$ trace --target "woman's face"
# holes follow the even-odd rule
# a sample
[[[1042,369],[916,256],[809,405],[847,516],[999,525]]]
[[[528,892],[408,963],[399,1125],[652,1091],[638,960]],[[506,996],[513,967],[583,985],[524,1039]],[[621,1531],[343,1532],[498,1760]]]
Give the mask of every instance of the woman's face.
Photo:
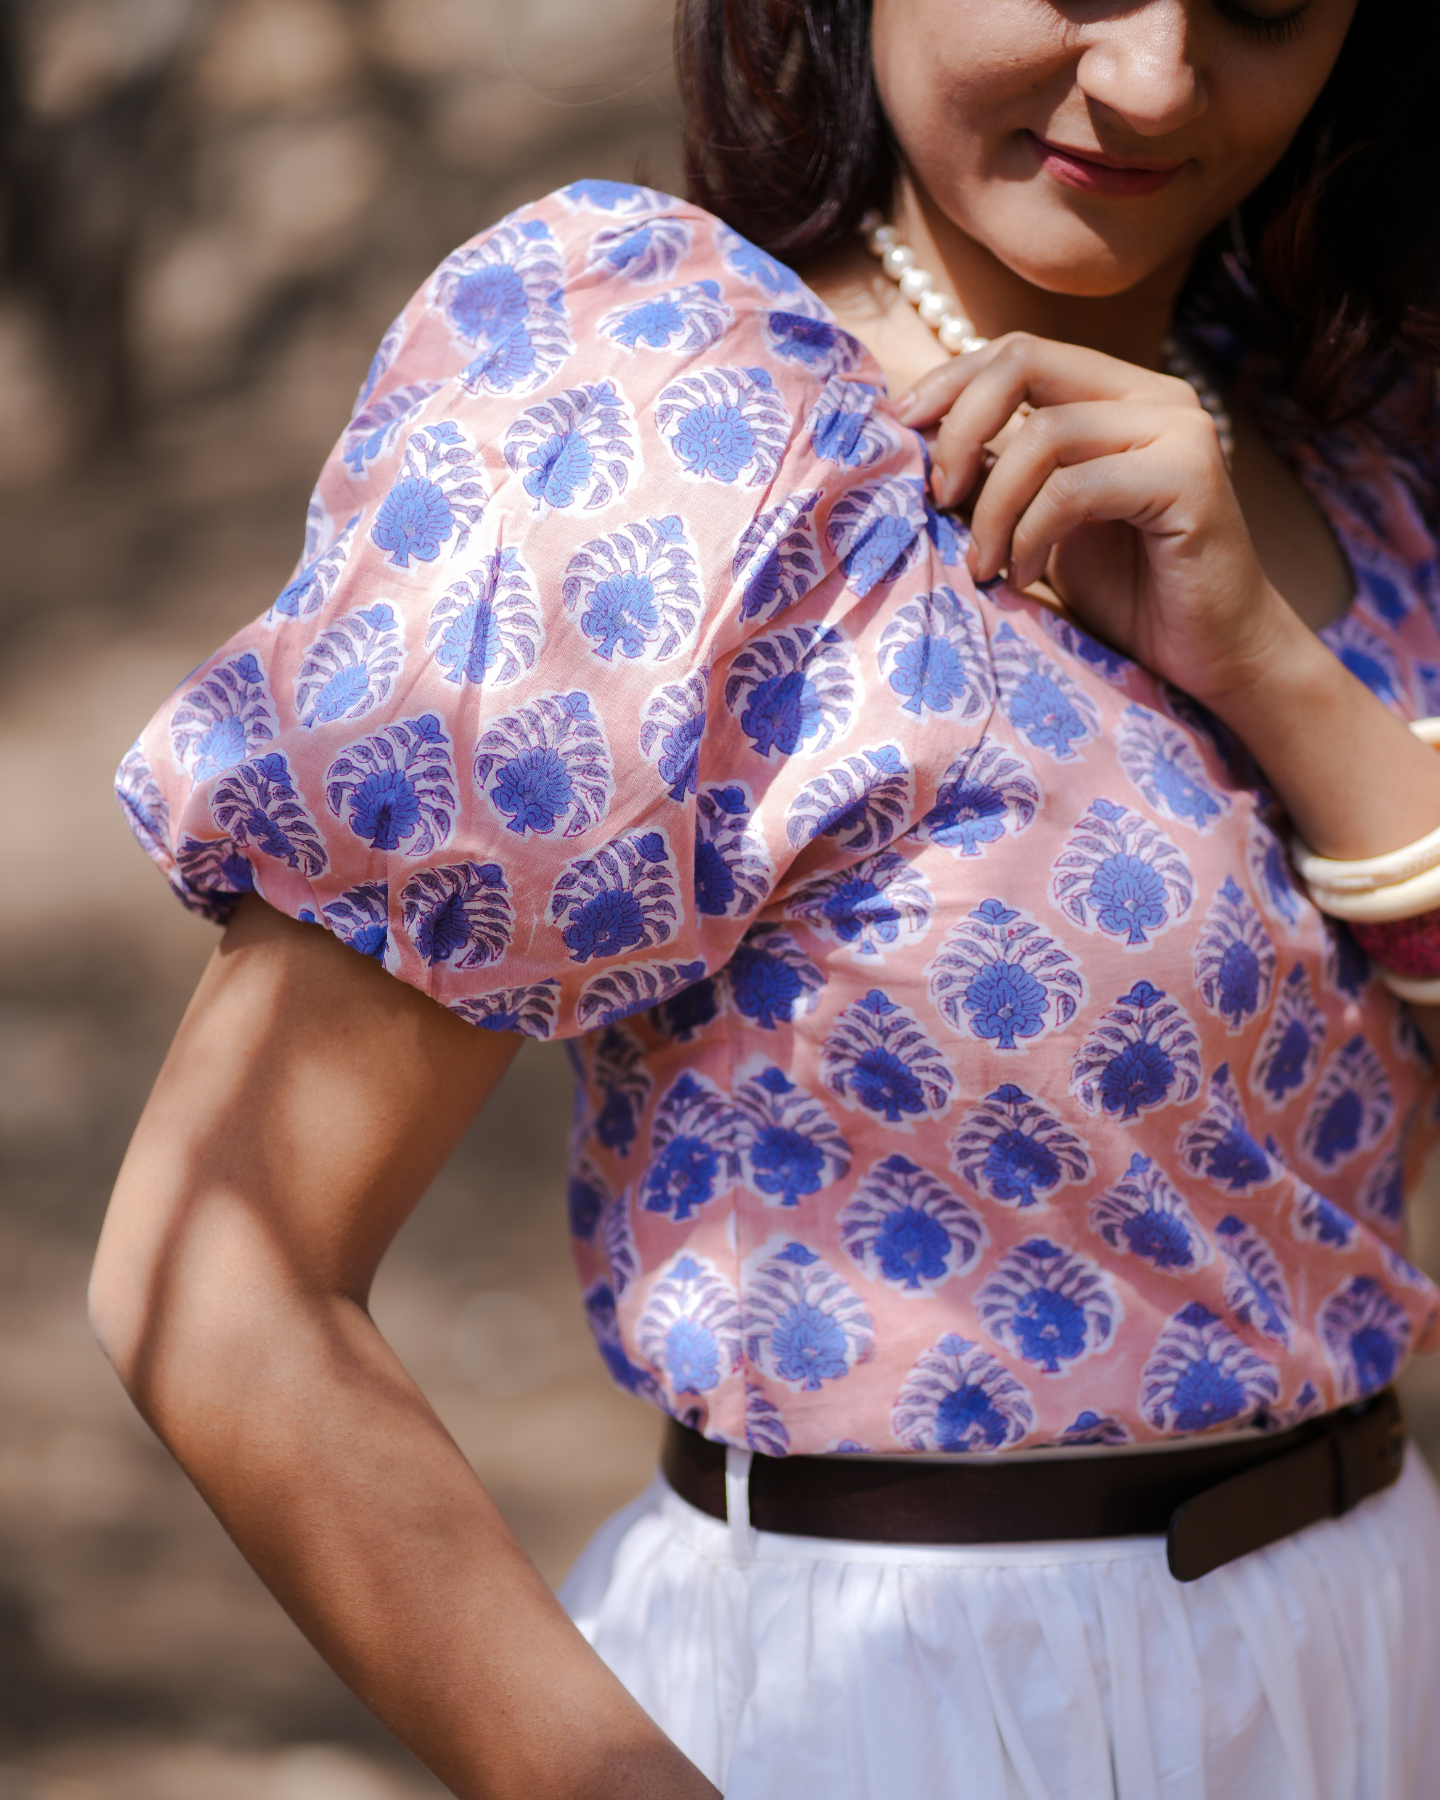
[[[1052,293],[1099,297],[1123,293],[1161,272],[1184,267],[1198,242],[1271,170],[1317,97],[1340,52],[1357,0],[1249,0],[955,0],[874,0],[873,49],[880,94],[913,178],[937,210],[1026,281]]]

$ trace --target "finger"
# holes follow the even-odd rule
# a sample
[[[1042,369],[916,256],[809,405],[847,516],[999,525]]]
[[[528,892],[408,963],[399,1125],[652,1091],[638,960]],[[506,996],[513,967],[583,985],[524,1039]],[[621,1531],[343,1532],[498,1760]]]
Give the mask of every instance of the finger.
[[[1167,409],[1137,402],[1089,401],[1035,411],[1018,427],[986,476],[971,517],[970,573],[979,581],[993,579],[1011,558],[1013,533],[1020,519],[1054,470],[1147,446],[1173,422]]]

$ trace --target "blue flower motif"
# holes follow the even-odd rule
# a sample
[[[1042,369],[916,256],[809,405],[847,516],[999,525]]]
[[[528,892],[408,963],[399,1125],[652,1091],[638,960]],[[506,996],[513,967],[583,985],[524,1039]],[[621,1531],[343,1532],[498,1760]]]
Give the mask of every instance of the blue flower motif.
[[[1141,1375],[1140,1403],[1142,1414],[1154,1430],[1168,1435],[1200,1432],[1265,1412],[1277,1403],[1281,1387],[1275,1370],[1200,1302],[1193,1302],[1173,1315],[1161,1332]]]
[[[358,884],[322,908],[322,917],[325,924],[338,938],[358,953],[388,966],[389,938],[389,915],[388,884],[382,881]]]
[[[405,311],[401,311],[388,326],[373,356],[356,401],[357,408],[368,402],[380,380],[390,367],[404,342],[408,329]]]
[[[789,1453],[789,1436],[778,1408],[760,1387],[747,1381],[746,1392],[746,1441],[753,1452],[771,1456],[783,1456]]]
[[[1353,1276],[1321,1305],[1316,1324],[1343,1401],[1354,1402],[1388,1385],[1408,1356],[1413,1326],[1401,1305],[1371,1276]]]
[[[953,1030],[993,1043],[998,1051],[1024,1050],[1029,1042],[1069,1023],[1086,990],[1076,959],[1028,915],[991,897],[950,928],[928,973],[930,999]]]
[[[703,976],[673,993],[649,1010],[648,1022],[661,1038],[682,1043],[692,1042],[724,1013],[724,998],[715,979]]]
[[[862,599],[877,586],[897,581],[912,565],[923,546],[930,515],[923,482],[917,477],[893,477],[847,489],[835,501],[826,524],[826,543],[839,557],[851,590]]]
[[[393,450],[402,430],[416,416],[430,396],[444,386],[440,380],[432,379],[404,385],[388,392],[372,403],[359,405],[342,435],[339,448],[342,460],[357,480],[365,479],[371,462]]]
[[[502,959],[514,931],[514,912],[505,875],[499,864],[467,862],[419,870],[406,881],[400,895],[403,924],[422,961],[431,968],[444,964],[467,971]]]
[[[910,1011],[876,988],[838,1014],[822,1047],[820,1063],[823,1082],[847,1107],[865,1109],[886,1125],[910,1131],[912,1118],[938,1117],[949,1107],[957,1084],[954,1072]]]
[[[543,695],[487,726],[477,741],[473,772],[475,785],[513,833],[547,835],[560,829],[566,838],[582,835],[604,821],[614,792],[613,762],[602,724],[587,693],[578,691]]]
[[[568,562],[562,593],[566,610],[578,617],[579,628],[592,642],[592,653],[609,662],[617,655],[654,663],[665,661],[694,641],[702,606],[698,584],[696,552],[679,516],[671,515],[637,522],[584,545]]]
[[[686,1069],[658,1103],[652,1126],[650,1163],[639,1187],[645,1211],[670,1215],[677,1224],[683,1222],[735,1183],[740,1173],[740,1157],[745,1121],[731,1101],[706,1077]]]
[[[1333,1054],[1321,1075],[1299,1135],[1300,1153],[1314,1166],[1330,1172],[1376,1144],[1390,1127],[1395,1111],[1394,1092],[1380,1057],[1364,1037],[1357,1034]]]
[[[295,711],[300,723],[310,729],[342,719],[359,719],[388,697],[406,658],[404,632],[389,603],[378,602],[347,614],[315,638],[303,659],[295,679]]]
[[[600,1032],[593,1048],[593,1058],[584,1084],[593,1101],[593,1117],[589,1128],[601,1146],[623,1157],[628,1155],[637,1134],[639,1120],[652,1086],[641,1045],[631,1033],[612,1023]]]
[[[1360,1214],[1384,1231],[1393,1232],[1399,1228],[1404,1217],[1405,1187],[1402,1147],[1409,1134],[1410,1122],[1400,1132],[1400,1141],[1379,1157],[1362,1182],[1356,1200],[1356,1207]]]
[[[1387,704],[1395,703],[1404,691],[1398,663],[1392,650],[1385,640],[1367,628],[1352,609],[1319,633],[1345,667]]]
[[[858,690],[854,659],[840,631],[816,623],[786,627],[752,641],[733,658],[724,691],[725,704],[732,715],[739,711],[739,724],[759,756],[794,754],[801,749],[822,750],[849,728]]]
[[[1212,1250],[1188,1205],[1158,1165],[1146,1156],[1134,1154],[1125,1175],[1095,1199],[1089,1209],[1089,1227],[1117,1254],[1133,1254],[1165,1274],[1188,1275],[1212,1260]]]
[[[1224,1296],[1226,1305],[1240,1322],[1289,1347],[1294,1335],[1293,1303],[1282,1270],[1267,1242],[1254,1227],[1232,1214],[1221,1220],[1215,1230],[1215,1241],[1225,1262]]]
[[[523,489],[535,499],[537,511],[544,505],[563,510],[581,500],[588,511],[604,507],[624,493],[636,455],[634,422],[628,404],[608,380],[560,392],[526,409],[504,435],[503,453],[510,469],[523,472]]]
[[[729,227],[721,224],[715,229],[715,243],[728,269],[742,280],[759,289],[772,299],[787,299],[805,292],[797,275]]]
[[[1047,1204],[1050,1195],[1066,1185],[1091,1180],[1094,1170],[1088,1147],[1049,1107],[1014,1084],[1005,1083],[967,1112],[949,1143],[951,1165],[973,1189],[1000,1204],[1022,1208]]]
[[[1034,773],[1022,759],[993,738],[982,737],[972,749],[961,754],[949,767],[936,794],[935,803],[914,829],[922,841],[935,842],[955,855],[971,857],[983,855],[985,846],[998,841],[1008,832],[1019,835],[1032,823],[1042,798]]]
[[[751,926],[725,966],[720,977],[733,1008],[761,1029],[772,1030],[811,1011],[824,985],[824,977],[791,936],[779,924],[767,923]]]
[[[254,870],[250,860],[242,855],[229,835],[202,841],[186,834],[176,850],[175,892],[187,908],[219,924],[225,924],[233,914],[239,895],[255,890]]]
[[[1122,686],[1138,666],[1132,660],[1096,639],[1068,619],[1048,611],[1043,614],[1041,622],[1050,637],[1071,656],[1113,685]]]
[[[392,724],[349,746],[332,762],[325,775],[326,801],[337,819],[348,806],[347,824],[352,832],[375,849],[389,851],[402,848],[409,857],[426,856],[449,840],[453,825],[456,797],[451,743],[437,715],[428,713]]]
[[[515,548],[507,546],[488,553],[477,566],[449,587],[432,609],[425,639],[447,681],[456,685],[487,682],[494,687],[510,685],[533,667],[546,634],[533,576]]]
[[[655,763],[671,800],[683,801],[688,794],[697,792],[699,755],[707,718],[709,670],[694,670],[679,681],[653,690],[642,711],[639,743],[642,753]]]
[[[598,178],[582,178],[559,190],[557,197],[573,210],[595,212],[612,215],[629,215],[670,210],[677,204],[673,196],[647,186]]]
[[[732,485],[744,476],[752,488],[774,481],[793,429],[790,414],[772,379],[764,369],[710,366],[680,377],[661,391],[654,412],[656,428],[667,443],[683,475]]]
[[[205,782],[244,762],[259,746],[274,739],[279,729],[262,664],[252,652],[245,652],[216,665],[183,698],[170,717],[170,738],[174,758],[196,784]]]
[[[778,615],[803,596],[820,573],[819,553],[810,518],[820,497],[819,490],[790,495],[777,507],[760,513],[747,525],[737,543],[732,565],[732,579],[740,591],[740,619]]]
[[[984,631],[977,611],[946,585],[913,597],[899,608],[881,635],[877,656],[879,671],[903,702],[902,709],[922,718],[927,712],[950,715],[957,721],[977,716],[994,705],[995,687]]]
[[[891,1415],[894,1434],[909,1450],[950,1453],[991,1452],[1014,1447],[1035,1429],[1036,1419],[1029,1392],[992,1354],[970,1341],[952,1333],[944,1335],[916,1361],[898,1395]]]
[[[421,563],[434,562],[448,543],[451,555],[462,553],[468,545],[471,529],[481,520],[490,497],[469,439],[453,420],[417,428],[407,439],[400,471],[373,519],[369,535],[395,568],[409,570],[412,558]]]
[[[1122,938],[1128,947],[1140,948],[1149,942],[1149,934],[1163,932],[1187,916],[1194,898],[1194,881],[1183,854],[1153,825],[1135,813],[1102,798],[1093,800],[1070,834],[1052,872],[1051,891],[1055,904],[1082,929]]]
[[[134,835],[152,857],[163,858],[168,852],[170,841],[170,815],[168,803],[144,753],[141,741],[137,739],[122,759],[115,778],[116,795]]]
[[[563,924],[563,938],[573,961],[580,962],[619,955],[629,950],[665,942],[681,920],[678,881],[668,840],[662,831],[629,832],[592,855],[572,861],[556,881],[549,900],[549,916],[553,924]]]
[[[614,1198],[604,1174],[588,1156],[582,1155],[573,1162],[567,1179],[566,1204],[571,1237],[587,1244],[593,1243],[602,1216]]]
[[[1035,645],[1020,636],[1008,622],[1000,626],[990,647],[1002,710],[1028,743],[1062,762],[1078,759],[1078,746],[1100,734],[1100,716],[1092,698]]]
[[[299,568],[264,615],[264,623],[272,629],[285,620],[309,616],[327,603],[333,592],[349,554],[361,515],[356,512],[338,532],[317,497],[311,501],[307,515],[306,545]]]
[[[841,1242],[870,1280],[881,1280],[908,1293],[930,1292],[951,1276],[967,1274],[977,1263],[990,1238],[978,1214],[940,1179],[899,1154],[874,1163],[839,1216]]]
[[[700,983],[707,970],[703,958],[679,962],[626,963],[606,971],[586,983],[576,1004],[576,1016],[583,1030],[614,1023],[642,1011],[649,1011]]]
[[[745,1183],[769,1206],[792,1207],[844,1177],[850,1168],[851,1148],[824,1105],[762,1056],[751,1057],[736,1074],[734,1102],[747,1122],[743,1167]]]
[[[1077,1414],[1076,1419],[1060,1433],[1057,1443],[1072,1446],[1114,1446],[1133,1442],[1132,1434],[1128,1427],[1114,1417],[1097,1415],[1093,1410],[1086,1409]]]
[[[1288,1103],[1296,1091],[1309,1083],[1315,1073],[1326,1028],[1325,1018],[1313,1000],[1308,976],[1302,964],[1297,961],[1281,986],[1271,1017],[1257,1051],[1249,1077],[1251,1089],[1261,1097],[1268,1109],[1277,1110]]]
[[[696,797],[695,911],[709,917],[746,917],[766,898],[775,872],[763,834],[753,825],[753,799],[743,783],[707,784]]]
[[[447,1002],[448,1008],[464,1020],[480,1029],[510,1032],[544,1040],[553,1036],[558,1017],[559,983],[551,977],[541,981]]]
[[[709,279],[672,289],[640,304],[627,303],[606,313],[598,323],[598,333],[623,349],[633,351],[640,347],[693,355],[709,348],[721,340],[734,317],[731,308],[723,301],[719,284]]]
[[[1212,902],[1196,942],[1193,965],[1197,987],[1206,1006],[1226,1022],[1227,1032],[1236,1033],[1269,1004],[1276,967],[1276,951],[1256,909],[1233,877],[1227,876]]]
[[[845,946],[858,961],[880,962],[891,949],[916,942],[927,932],[935,912],[935,900],[927,880],[912,861],[892,848],[836,872],[819,877],[792,891],[784,909],[784,918],[805,923],[818,934]]]
[[[787,810],[787,835],[792,846],[798,847],[820,836],[832,837],[840,849],[862,851],[881,849],[908,823],[913,801],[913,773],[899,746],[892,743],[862,750],[843,759],[800,789]]]
[[[1110,1276],[1093,1262],[1044,1238],[1035,1238],[1011,1249],[1001,1257],[990,1279],[978,1290],[974,1301],[985,1329],[998,1344],[1052,1375],[1108,1346],[1123,1313]]]
[[[1199,833],[1208,833],[1230,805],[1228,798],[1216,789],[1208,777],[1203,762],[1186,736],[1149,708],[1132,704],[1124,712],[1116,738],[1117,756],[1127,776],[1148,803],[1170,819],[1189,825]]]
[[[736,1370],[740,1361],[740,1308],[734,1289],[709,1261],[682,1254],[652,1286],[637,1328],[637,1343],[642,1354],[666,1375],[675,1396],[708,1392]]]
[[[1227,1063],[1219,1066],[1211,1076],[1211,1101],[1204,1114],[1184,1125],[1177,1143],[1183,1165],[1192,1173],[1204,1177],[1233,1194],[1247,1194],[1276,1180],[1282,1170],[1252,1134]]]
[[[865,359],[866,351],[856,338],[835,324],[808,314],[783,310],[769,312],[766,323],[770,348],[775,355],[826,378],[849,373]]]
[[[745,1288],[743,1339],[745,1357],[766,1375],[799,1391],[816,1392],[828,1381],[844,1379],[855,1365],[870,1358],[874,1343],[873,1322],[859,1298],[824,1260],[807,1246],[791,1240],[777,1249],[767,1245],[758,1255]]]
[[[1201,1075],[1199,1038],[1183,1008],[1163,991],[1142,980],[1106,1011],[1080,1048],[1071,1064],[1071,1090],[1089,1112],[1129,1123],[1143,1113],[1166,1105],[1189,1103],[1199,1090]]]
[[[815,456],[842,467],[867,469],[897,448],[897,435],[875,409],[882,390],[871,384],[832,374],[806,418],[805,427]],[[805,321],[823,330],[833,330],[816,322]]]
[[[694,231],[688,222],[674,217],[643,216],[602,228],[592,236],[586,254],[586,270],[598,269],[644,285],[669,278],[690,250]],[[663,203],[656,211],[662,215],[674,206],[668,196],[657,196]]]
[[[428,302],[445,316],[457,339],[478,351],[473,361],[462,371],[460,382],[467,391],[499,395],[530,391],[548,383],[573,350],[564,300],[566,269],[560,246],[542,221],[512,217],[445,259],[426,293]]]
[[[1350,929],[1343,921],[1323,916],[1322,921],[1326,931],[1326,951],[1324,963],[1324,980],[1331,989],[1349,999],[1359,999],[1370,985],[1373,975],[1370,959],[1361,948]],[[1430,1051],[1421,1038],[1420,1060],[1428,1061]],[[1408,1012],[1403,1011],[1396,1014],[1397,1019],[1409,1019]]]
[[[1273,830],[1259,816],[1252,818],[1246,846],[1246,860],[1252,886],[1267,914],[1284,928],[1293,929],[1300,919],[1303,899],[1295,884],[1284,846]]]
[[[1358,1228],[1355,1218],[1292,1174],[1288,1178],[1295,1191],[1295,1203],[1292,1219],[1292,1231],[1300,1242],[1312,1242],[1338,1252],[1347,1251],[1356,1240]]]
[[[236,847],[258,852],[312,878],[327,869],[328,859],[321,835],[294,784],[285,756],[277,751],[237,766],[218,782],[211,795],[210,812],[216,826],[229,835]]]

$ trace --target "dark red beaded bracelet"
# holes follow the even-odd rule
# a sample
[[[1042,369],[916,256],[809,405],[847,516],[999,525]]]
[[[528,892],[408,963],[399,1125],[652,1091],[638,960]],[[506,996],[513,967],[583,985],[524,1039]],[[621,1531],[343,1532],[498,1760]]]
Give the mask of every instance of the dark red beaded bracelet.
[[[1412,917],[1380,922],[1351,921],[1350,927],[1356,939],[1368,955],[1384,968],[1404,977],[1415,979],[1440,978],[1440,908]]]

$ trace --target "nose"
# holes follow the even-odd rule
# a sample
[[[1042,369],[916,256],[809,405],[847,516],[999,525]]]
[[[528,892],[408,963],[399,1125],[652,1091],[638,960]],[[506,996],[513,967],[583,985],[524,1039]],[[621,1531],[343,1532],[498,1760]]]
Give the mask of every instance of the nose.
[[[1077,69],[1078,84],[1088,99],[1115,114],[1139,135],[1159,137],[1182,127],[1205,109],[1205,86],[1194,59],[1189,7],[1180,0],[1140,0],[1135,4],[1119,7],[1110,17],[1092,24],[1083,33],[1085,44]]]

